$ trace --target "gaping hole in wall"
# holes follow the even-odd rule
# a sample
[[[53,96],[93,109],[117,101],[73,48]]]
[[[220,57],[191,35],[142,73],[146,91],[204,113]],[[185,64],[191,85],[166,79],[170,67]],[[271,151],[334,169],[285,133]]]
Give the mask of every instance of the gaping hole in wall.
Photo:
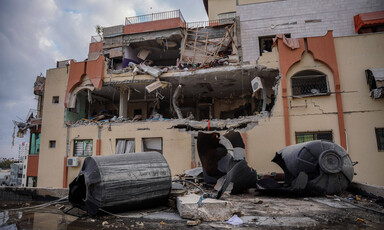
[[[229,121],[271,112],[274,106],[279,78],[279,73],[278,69],[257,68],[250,66],[248,68],[228,67],[211,70],[201,70],[194,72],[179,73],[187,76],[171,75],[161,75],[156,81],[151,78],[133,80],[113,81],[105,81],[101,90],[95,89],[91,91],[87,88],[76,93],[76,108],[67,109],[66,119],[71,125],[79,120],[97,122],[127,122],[177,119],[181,121],[193,121],[222,120]],[[225,125],[215,129],[217,130],[229,128]],[[235,124],[236,127],[243,127],[249,123],[243,125]]]
[[[273,42],[273,38],[277,37],[275,36],[277,35],[273,35],[269,36],[265,36],[259,37],[259,45],[260,57],[264,53],[272,52]],[[283,35],[287,38],[289,38],[292,36],[289,34],[285,34]]]
[[[109,59],[108,68],[110,71],[123,70],[128,71],[133,69],[133,64],[138,64],[142,63],[148,66],[156,66],[160,67],[171,66],[176,66],[177,60],[180,56],[180,47],[182,39],[182,33],[178,33],[164,36],[158,32],[149,33],[142,34],[139,38],[137,34],[127,35],[123,38],[123,45],[121,47],[110,49],[104,49],[104,55]],[[108,37],[106,41],[108,44]]]

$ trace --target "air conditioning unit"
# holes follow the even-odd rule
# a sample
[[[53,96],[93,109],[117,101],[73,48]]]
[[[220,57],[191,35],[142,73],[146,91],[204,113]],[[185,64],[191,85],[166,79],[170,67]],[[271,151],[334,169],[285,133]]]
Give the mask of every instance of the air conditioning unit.
[[[68,157],[67,160],[67,167],[75,167],[79,166],[79,159],[76,157]]]

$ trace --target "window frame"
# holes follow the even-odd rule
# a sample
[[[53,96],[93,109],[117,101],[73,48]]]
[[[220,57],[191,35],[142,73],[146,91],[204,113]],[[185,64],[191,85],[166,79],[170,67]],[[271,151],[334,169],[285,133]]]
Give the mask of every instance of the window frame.
[[[163,145],[163,137],[144,137],[141,139],[142,149],[143,152],[155,151],[159,152],[163,155],[164,148]],[[145,150],[144,144],[144,140],[151,139],[156,139],[159,138],[161,141],[161,148],[160,152],[159,150]]]
[[[307,69],[309,70],[303,70],[296,73],[290,77],[291,90],[292,98],[312,97],[315,96],[326,96],[330,95],[330,87],[329,82],[328,75],[317,70],[313,70]],[[294,82],[295,80],[304,79],[312,79],[319,78],[324,78],[325,80],[326,92],[310,93],[296,94],[295,93],[296,90],[293,88],[297,87],[297,82],[295,86]],[[306,74],[302,75],[300,74],[304,72],[313,72]]]
[[[56,140],[49,140],[49,148],[56,148]]]
[[[271,35],[259,36],[258,38],[259,50],[259,54],[261,57],[264,53],[263,50],[264,52],[263,46],[265,43],[267,41],[271,43],[270,50],[271,51],[267,50],[268,52],[272,52],[273,50],[273,38],[275,38],[277,34],[273,34],[275,35]],[[283,35],[287,38],[291,38],[291,34],[289,33]],[[268,47],[266,48],[269,48],[269,44]]]
[[[380,131],[383,136],[383,140],[384,138],[384,128],[375,128],[375,134],[376,138],[377,146],[379,152],[384,152],[384,141],[382,142],[381,142],[380,138],[380,134],[379,133]]]
[[[313,137],[312,140],[308,140],[310,141],[317,140],[325,140],[329,141],[334,142],[334,138],[333,131],[331,130],[326,130],[322,131],[313,131],[299,132],[295,132],[295,138],[296,144],[307,142],[308,141],[298,142],[299,138],[299,135],[308,135],[312,134]],[[332,138],[332,140],[324,139],[318,139],[317,136],[319,134],[330,134]]]
[[[52,104],[59,104],[60,102],[60,97],[58,96],[52,96]]]
[[[135,151],[131,152],[128,153],[135,153],[136,151],[136,142],[135,138],[116,138],[115,143],[115,154],[129,154],[125,152],[123,153],[117,153],[117,149],[118,141],[125,141],[125,145],[124,150],[126,147],[126,142],[129,141],[133,141],[134,143],[133,150]]]
[[[93,154],[93,139],[81,139],[77,140],[77,139],[73,141],[73,156],[76,157],[85,157],[92,156]],[[82,142],[83,144],[83,148],[81,153],[77,153],[76,150],[76,146],[77,142]],[[91,143],[91,147],[90,154],[86,154],[85,152],[86,150],[86,146],[84,146],[84,142],[89,142]]]
[[[39,155],[40,151],[41,139],[41,132],[31,132],[30,142],[29,146],[29,151],[28,155],[36,156]]]

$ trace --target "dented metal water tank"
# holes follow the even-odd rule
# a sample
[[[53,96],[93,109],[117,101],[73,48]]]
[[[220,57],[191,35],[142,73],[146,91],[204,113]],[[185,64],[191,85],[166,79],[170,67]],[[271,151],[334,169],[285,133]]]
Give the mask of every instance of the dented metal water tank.
[[[75,206],[86,210],[89,214],[94,215],[98,213],[101,209],[111,212],[120,212],[125,210],[150,206],[167,200],[171,187],[171,172],[168,164],[163,155],[157,152],[144,152],[140,153],[133,153],[117,155],[101,156],[94,156],[85,158],[83,165],[77,177],[69,184],[69,201]]]
[[[285,178],[285,183],[290,186],[291,191],[304,191],[316,194],[336,194],[345,190],[352,181],[354,174],[353,164],[347,152],[342,147],[335,143],[322,140],[318,140],[292,145],[284,148],[278,152],[272,161],[276,163],[284,170]]]

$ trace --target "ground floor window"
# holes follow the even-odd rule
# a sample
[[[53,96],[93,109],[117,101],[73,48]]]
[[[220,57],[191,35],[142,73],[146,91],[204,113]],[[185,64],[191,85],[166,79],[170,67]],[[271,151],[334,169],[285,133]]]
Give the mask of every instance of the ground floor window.
[[[115,153],[118,154],[134,153],[135,151],[135,140],[133,139],[117,139],[116,142],[116,149]]]
[[[37,187],[37,177],[29,177],[31,176],[27,177],[27,187]]]
[[[375,130],[376,132],[376,136],[378,148],[378,151],[384,151],[384,128],[377,128]]]
[[[324,140],[333,141],[333,136],[332,131],[319,131],[315,132],[296,132],[296,144],[301,143],[316,140]]]
[[[142,141],[142,148],[144,152],[154,151],[161,152],[159,153],[163,154],[162,139],[161,137],[157,137],[155,138],[143,138]]]
[[[90,156],[92,155],[93,145],[93,141],[91,140],[75,140],[74,143],[74,152],[73,156]]]

